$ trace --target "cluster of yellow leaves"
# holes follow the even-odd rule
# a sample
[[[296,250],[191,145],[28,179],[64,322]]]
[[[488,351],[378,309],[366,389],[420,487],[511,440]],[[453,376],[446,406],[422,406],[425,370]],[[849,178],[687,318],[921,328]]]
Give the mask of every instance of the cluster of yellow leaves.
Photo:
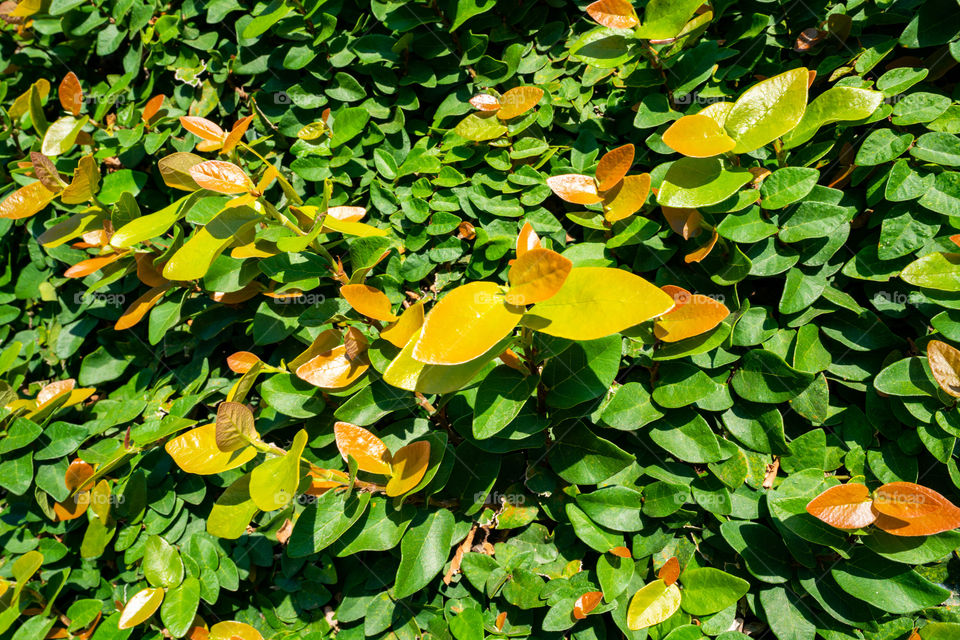
[[[414,489],[424,476],[429,466],[431,446],[428,441],[415,441],[400,448],[395,453],[391,453],[383,442],[368,430],[346,422],[337,422],[334,427],[337,447],[346,462],[352,457],[356,461],[358,469],[369,473],[388,477],[385,491],[388,496],[400,496]]]
[[[886,483],[871,493],[864,484],[850,483],[834,486],[826,490],[809,502],[806,508],[808,513],[836,528],[847,530],[861,529],[872,524],[892,535],[908,537],[932,535],[960,527],[960,510],[944,496],[926,487],[910,482]]]
[[[635,145],[627,144],[610,151],[602,156],[597,166],[595,178],[581,174],[564,174],[548,178],[547,182],[553,192],[565,201],[575,204],[585,205],[602,204],[605,219],[611,224],[634,215],[643,205],[650,191],[651,178],[648,173],[627,175],[635,157]]]

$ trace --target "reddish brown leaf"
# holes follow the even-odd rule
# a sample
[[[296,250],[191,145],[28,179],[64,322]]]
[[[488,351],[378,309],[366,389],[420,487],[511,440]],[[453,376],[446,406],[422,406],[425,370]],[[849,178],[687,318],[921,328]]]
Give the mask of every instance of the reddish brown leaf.
[[[62,107],[74,116],[78,116],[81,111],[83,100],[83,94],[79,79],[75,73],[71,71],[66,74],[58,88],[58,96]]]
[[[238,351],[227,357],[227,364],[231,371],[240,374],[246,374],[256,363],[260,361],[259,357],[250,352],[244,351]]]
[[[165,98],[165,94],[158,94],[150,99],[145,105],[141,116],[143,121],[148,124],[156,116],[160,109]]]
[[[79,278],[87,276],[118,260],[126,255],[125,253],[114,253],[106,255],[92,258],[84,260],[72,266],[65,271],[64,276],[71,278]]]
[[[633,144],[626,144],[609,151],[601,157],[596,170],[596,178],[599,191],[606,191],[616,186],[626,175],[633,163],[635,155],[635,148]]]
[[[585,619],[587,615],[597,606],[602,599],[603,595],[602,591],[595,591],[593,592],[588,592],[582,595],[576,600],[573,611],[573,617],[579,620]]]
[[[161,286],[153,287],[133,302],[123,313],[118,319],[115,324],[114,329],[118,331],[128,329],[139,323],[145,316],[160,300],[166,292],[173,284],[169,282]]]
[[[904,482],[896,482],[883,485],[874,492],[874,508],[881,514],[876,521],[876,525],[891,534],[901,536],[925,536],[951,530],[960,527],[960,510],[944,496],[933,490],[914,483]]]
[[[499,614],[496,619],[496,627],[497,631],[502,631],[507,618],[507,613],[504,611]]]
[[[224,131],[217,125],[211,121],[201,117],[191,116],[180,116],[180,122],[184,129],[192,133],[200,138],[209,142],[221,143],[226,135]]]
[[[223,146],[220,153],[227,154],[231,152],[244,135],[253,119],[254,115],[250,115],[241,119],[235,123],[231,131],[224,137]]]
[[[609,550],[610,553],[615,556],[627,559],[632,558],[632,554],[628,548],[623,546],[618,546]]]
[[[664,581],[668,587],[676,582],[680,575],[680,567],[678,559],[674,556],[667,560],[667,561],[661,568],[658,573],[658,578]]]
[[[850,483],[843,485],[837,485],[826,490],[809,502],[806,508],[807,512],[830,525],[840,529],[853,530],[868,526],[877,519],[877,513],[873,508],[869,490],[865,485],[857,483]]]

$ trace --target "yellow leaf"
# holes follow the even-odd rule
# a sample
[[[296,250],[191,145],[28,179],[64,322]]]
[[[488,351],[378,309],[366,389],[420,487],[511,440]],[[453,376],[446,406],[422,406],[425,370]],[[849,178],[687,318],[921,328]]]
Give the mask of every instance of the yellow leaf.
[[[600,191],[606,191],[615,187],[623,180],[633,163],[635,155],[635,149],[633,144],[626,144],[610,151],[602,156],[598,164],[596,172],[596,179]]]
[[[502,120],[507,120],[519,116],[533,108],[543,98],[543,90],[537,87],[531,86],[521,86],[509,90],[503,94],[499,100],[501,107],[497,112],[497,117]]]
[[[398,450],[392,457],[390,478],[386,486],[386,492],[388,496],[400,496],[415,488],[427,471],[430,457],[430,444],[426,441],[418,441],[409,444]]]
[[[210,629],[209,634],[209,640],[263,640],[262,635],[253,627],[244,623],[233,621],[224,621],[213,625]]]
[[[28,112],[30,103],[30,96],[35,87],[40,102],[43,103],[48,97],[51,87],[50,83],[45,79],[41,78],[31,85],[31,87],[15,99],[8,110],[8,114],[12,120],[17,121]]]
[[[402,349],[416,332],[422,327],[424,320],[424,304],[422,299],[404,310],[400,317],[395,323],[381,331],[380,337],[386,340],[395,346]]]
[[[668,587],[663,580],[658,579],[645,586],[636,592],[630,602],[627,614],[627,625],[632,630],[638,630],[658,624],[666,620],[676,612],[680,605],[681,592],[675,583]]]
[[[521,306],[538,303],[551,297],[558,292],[572,269],[572,262],[555,251],[542,248],[537,248],[528,251],[516,259],[510,269],[508,276],[511,286],[506,296],[510,304]]]
[[[606,27],[617,29],[628,29],[636,26],[639,22],[633,6],[629,0],[598,0],[587,6],[586,11],[595,21]]]
[[[665,342],[675,342],[705,333],[716,327],[729,315],[729,311],[723,303],[704,295],[691,293],[679,287],[669,285],[662,288],[664,291],[673,297],[676,305],[673,310],[657,319],[654,326],[654,332],[657,338]]]
[[[299,367],[317,356],[330,351],[338,346],[342,340],[341,333],[335,329],[327,329],[316,336],[310,346],[300,354],[293,360],[286,364],[289,371],[295,372]]]
[[[412,354],[415,359],[426,364],[452,365],[464,363],[480,356],[512,331],[521,318],[522,310],[506,303],[500,288],[497,284],[489,282],[473,282],[454,289],[438,302],[426,317],[421,334],[414,347]]]
[[[518,235],[516,246],[516,253],[518,258],[528,251],[540,247],[541,245],[539,237],[529,222],[525,222],[521,230]]]
[[[337,447],[346,462],[351,455],[357,462],[359,469],[366,472],[382,475],[391,475],[391,456],[385,444],[371,432],[358,426],[345,422],[337,422],[334,426],[334,430]]]
[[[183,471],[200,475],[212,475],[241,466],[255,457],[256,451],[252,446],[234,452],[221,452],[217,446],[216,439],[216,424],[210,424],[194,428],[168,441],[165,446],[166,451]]]
[[[270,458],[255,468],[251,474],[249,490],[251,499],[260,510],[268,512],[283,508],[290,504],[294,498],[301,478],[306,474],[301,472],[301,456],[307,443],[308,435],[306,430],[302,429],[295,435],[293,442],[285,455]]]
[[[650,190],[651,176],[647,173],[636,175],[631,175],[623,178],[618,187],[604,194],[604,201],[605,219],[612,223],[628,218],[637,212],[644,205]]]
[[[253,114],[241,119],[235,123],[231,131],[225,135],[223,145],[220,154],[227,154],[231,152],[237,144],[243,137],[253,119]],[[262,192],[264,189],[257,189]]]
[[[242,169],[233,163],[216,160],[209,160],[189,167],[189,174],[200,187],[223,194],[230,194],[247,193],[253,186],[252,182]]]
[[[392,386],[414,392],[429,394],[443,394],[462,389],[487,367],[491,361],[504,351],[513,337],[507,337],[497,343],[481,356],[463,364],[453,365],[439,365],[425,364],[413,358],[413,350],[419,337],[419,331],[392,361],[383,373],[383,380]]]
[[[381,229],[365,223],[340,220],[332,216],[328,215],[323,219],[323,232],[333,231],[347,235],[363,237],[385,236],[389,233],[387,229]]]
[[[580,174],[563,174],[547,178],[547,184],[556,195],[568,202],[585,205],[599,203],[602,199],[598,193],[595,181],[592,177]]]
[[[126,603],[121,614],[118,625],[120,630],[131,628],[147,620],[160,606],[164,598],[164,589],[159,587],[144,588],[137,593]]]
[[[392,312],[390,301],[384,293],[374,287],[362,284],[351,284],[341,287],[340,292],[343,297],[354,310],[367,317],[386,322],[392,322],[398,319]]]
[[[699,158],[710,157],[731,151],[735,147],[735,142],[721,127],[714,119],[706,115],[686,115],[676,121],[663,133],[662,140],[670,148],[686,156]]]
[[[927,345],[927,359],[934,377],[938,384],[945,392],[954,397],[960,397],[960,351],[948,344],[938,340],[931,340]]]
[[[48,190],[41,182],[37,181],[20,188],[11,193],[0,205],[0,218],[13,219],[20,219],[29,217],[34,215],[46,207],[56,194]]]
[[[326,215],[340,221],[347,222],[359,222],[366,214],[366,210],[364,207],[348,206],[336,206],[328,208]]]
[[[604,267],[579,267],[572,269],[563,286],[555,296],[534,306],[523,318],[523,325],[554,336],[575,340],[591,340],[614,334],[670,311],[674,304],[672,298],[657,287],[640,277],[620,269]]]
[[[369,367],[369,362],[365,354],[361,354],[358,358],[352,360],[347,357],[345,345],[341,345],[329,351],[319,354],[297,368],[295,372],[297,376],[310,384],[322,389],[341,389],[349,386],[361,377]]]
[[[732,102],[717,102],[707,105],[697,114],[709,117],[715,121],[721,127],[723,128],[727,115],[734,105]]]

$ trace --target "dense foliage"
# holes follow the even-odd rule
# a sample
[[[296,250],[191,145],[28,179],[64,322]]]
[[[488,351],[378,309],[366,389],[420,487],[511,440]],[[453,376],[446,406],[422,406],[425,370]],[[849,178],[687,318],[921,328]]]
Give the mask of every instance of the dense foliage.
[[[744,1],[628,0],[273,0],[269,2],[8,0],[0,4],[0,319],[0,639],[124,638],[530,638],[928,640],[960,638],[958,410],[960,379],[960,7],[956,0]]]

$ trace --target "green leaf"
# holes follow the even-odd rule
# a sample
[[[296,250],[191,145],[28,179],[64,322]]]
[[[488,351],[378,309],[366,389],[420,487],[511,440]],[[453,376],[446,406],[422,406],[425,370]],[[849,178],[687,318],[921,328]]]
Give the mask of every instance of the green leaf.
[[[200,603],[200,582],[196,577],[188,576],[180,585],[175,588],[167,590],[160,611],[161,621],[173,637],[177,638],[185,636],[192,626]]]
[[[330,490],[321,495],[314,504],[307,507],[297,520],[288,543],[287,554],[294,558],[304,557],[322,551],[338,540],[365,513],[371,497],[369,493],[349,493]]]
[[[401,542],[401,557],[393,590],[394,596],[400,599],[408,597],[425,587],[437,576],[445,564],[453,543],[453,535],[455,519],[452,513],[445,509],[438,509],[415,520]]]
[[[807,100],[808,69],[801,67],[764,80],[747,89],[736,101],[727,114],[724,124],[725,131],[737,142],[732,153],[742,153],[752,151],[767,144],[789,132],[798,125],[805,112]]]
[[[301,458],[308,439],[307,430],[301,429],[295,436],[292,444],[285,454],[270,458],[255,468],[251,473],[250,486],[250,496],[257,508],[269,512],[288,506],[294,500],[300,480],[305,475],[301,471]]]
[[[632,456],[609,441],[598,437],[580,422],[558,424],[555,433],[556,440],[548,455],[549,464],[559,476],[568,482],[578,484],[598,484],[622,470],[635,460]]]
[[[681,606],[688,613],[699,616],[711,614],[720,611],[737,602],[749,589],[750,585],[747,581],[718,569],[710,567],[687,569],[681,576],[681,582],[683,586]]]
[[[820,128],[832,122],[858,120],[864,119],[873,114],[883,101],[884,94],[874,90],[845,86],[835,86],[823,92],[808,104],[802,118],[795,128],[783,137],[784,150],[800,146],[812,138]]]
[[[657,197],[657,202],[662,205],[681,208],[696,208],[719,203],[736,193],[739,189],[752,180],[752,174],[745,168],[726,168],[721,158],[681,158],[673,163],[667,171]]]
[[[946,291],[960,291],[960,253],[944,253],[939,252],[926,255],[912,262],[901,271],[900,276],[906,283],[925,288]]]
[[[156,534],[148,538],[144,547],[143,564],[144,575],[152,586],[170,589],[178,586],[184,578],[184,567],[178,551],[161,537]]]
[[[753,402],[773,404],[789,401],[803,391],[813,380],[813,375],[799,371],[790,366],[778,355],[764,349],[753,349],[744,356],[742,366],[734,375],[731,382],[733,389],[741,398]]]
[[[761,197],[761,206],[766,209],[779,209],[806,197],[817,183],[820,173],[817,169],[801,167],[786,167],[775,171],[764,179],[760,189]]]
[[[914,135],[907,133],[898,136],[893,130],[885,128],[872,131],[862,143],[855,157],[855,163],[860,166],[875,166],[893,160],[904,153],[914,141]]]
[[[842,589],[852,596],[864,601],[884,611],[896,614],[909,614],[943,603],[950,595],[949,591],[929,581],[907,566],[886,560],[866,549],[857,549],[849,561],[839,563],[831,571],[834,578]]]
[[[474,409],[474,417],[472,425],[473,434],[476,439],[484,439],[495,435],[504,429],[515,419],[523,405],[535,390],[540,378],[535,375],[525,375],[505,365],[501,365],[493,369],[481,382],[478,388]]]

